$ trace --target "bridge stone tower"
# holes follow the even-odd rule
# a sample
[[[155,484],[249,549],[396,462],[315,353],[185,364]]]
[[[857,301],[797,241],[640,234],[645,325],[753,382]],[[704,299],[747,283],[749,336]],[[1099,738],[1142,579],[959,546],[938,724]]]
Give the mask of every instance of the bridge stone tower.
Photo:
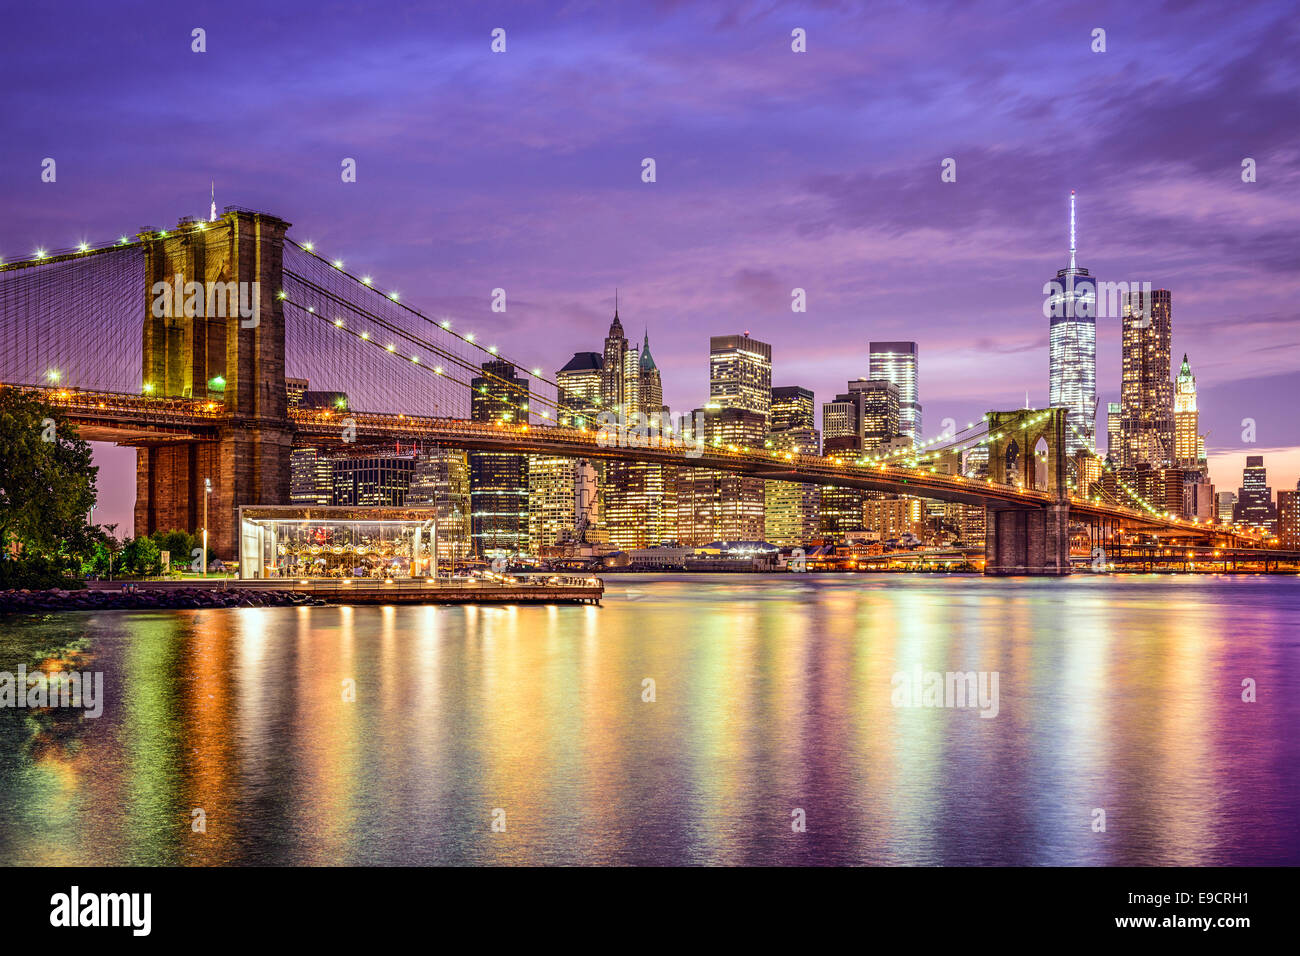
[[[152,442],[137,447],[136,535],[177,528],[193,532],[202,526],[206,480],[211,482],[208,510],[209,544],[223,560],[237,557],[238,505],[284,503],[289,498],[289,458],[294,430],[288,416],[285,380],[285,327],[281,304],[283,239],[289,223],[268,214],[239,210],[210,223],[182,221],[174,231],[143,233],[145,269],[142,388],[146,395],[224,402],[225,415],[215,424],[215,437]]]
[[[1067,408],[1051,408],[1044,410],[1027,409],[989,413],[989,477],[997,484],[1022,484],[1025,488],[1049,493],[1052,500],[1046,506],[1037,501],[1023,508],[986,508],[986,575],[1067,575],[1071,570],[1069,559],[1069,517],[1066,436]]]

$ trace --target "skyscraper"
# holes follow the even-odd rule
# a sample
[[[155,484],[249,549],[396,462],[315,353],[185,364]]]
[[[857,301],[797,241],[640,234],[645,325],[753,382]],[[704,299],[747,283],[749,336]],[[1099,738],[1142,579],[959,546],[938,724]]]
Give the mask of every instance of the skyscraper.
[[[1081,448],[1095,450],[1096,386],[1096,279],[1076,263],[1075,193],[1072,189],[1070,196],[1070,232],[1069,265],[1047,283],[1050,334],[1049,405],[1067,408],[1066,455],[1071,457]]]
[[[1110,402],[1107,406],[1107,457],[1118,463],[1122,460],[1122,407],[1120,403]]]
[[[628,353],[636,351],[630,347],[619,318],[616,292],[616,300],[614,316],[604,343],[603,359],[601,373],[601,405],[622,415],[631,413],[636,400],[636,378],[639,367],[638,357]]]
[[[734,408],[752,412],[762,416],[765,431],[770,413],[772,352],[770,345],[751,338],[747,332],[739,335],[713,336],[710,340],[710,403],[725,409]]]
[[[637,402],[640,411],[648,415],[659,415],[668,410],[663,402],[663,392],[661,375],[650,351],[647,328],[644,335],[643,343],[638,359]]]
[[[601,407],[604,376],[604,358],[601,352],[578,352],[555,374],[560,407],[559,420],[560,425],[588,428],[595,428]],[[571,531],[574,540],[582,542],[602,542],[607,540],[602,518],[601,500],[604,490],[601,480],[606,463],[579,459],[572,463],[572,528],[560,528],[561,540],[567,540]]]
[[[452,564],[468,555],[470,550],[470,502],[468,457],[464,451],[444,448],[424,448],[418,453],[405,504],[435,506],[436,512],[438,558],[440,563]]]
[[[786,386],[771,388],[770,419],[770,429],[773,433],[786,431],[797,428],[813,428],[815,424],[815,413],[814,394],[811,390],[798,386]]]
[[[1206,464],[1203,458],[1199,433],[1199,420],[1196,381],[1191,372],[1186,353],[1175,383],[1174,406],[1174,464],[1179,468],[1204,470]]]
[[[528,456],[491,452],[475,452],[470,454],[471,534],[474,553],[481,557],[497,552],[517,553],[526,550],[528,543]],[[525,418],[527,414],[518,408],[527,401],[529,382],[516,374],[516,368],[505,360],[484,362],[482,375],[471,380],[471,420],[514,422]]]
[[[601,353],[591,352],[578,352],[556,373],[559,411],[557,417],[559,424],[564,425],[592,427],[601,404],[604,361]]]
[[[869,379],[890,381],[897,387],[899,403],[899,433],[911,438],[915,444],[922,440],[922,407],[919,401],[919,361],[918,348],[916,342],[869,342]]]
[[[1246,465],[1243,471],[1242,485],[1238,491],[1238,499],[1234,507],[1233,518],[1235,523],[1272,532],[1276,530],[1277,510],[1272,499],[1272,489],[1267,484],[1266,470],[1263,461],[1263,456],[1247,456]]]
[[[852,436],[856,442],[838,445],[841,450],[853,449],[869,451],[878,445],[904,433],[902,404],[900,390],[893,381],[881,379],[859,379],[847,383],[848,392],[836,395],[834,401],[823,404],[823,427],[826,441]]]
[[[823,406],[824,454],[842,453],[850,457],[869,452],[899,436],[906,442],[915,442],[913,436],[902,434],[900,389],[893,380],[874,378],[847,382],[847,391]],[[865,502],[881,496],[861,489],[823,485],[820,496],[819,518],[820,530],[830,534],[841,534],[865,529]],[[874,361],[877,344],[872,343]]]
[[[816,485],[772,480],[765,483],[765,540],[780,546],[797,546],[811,540],[817,534],[820,491]],[[813,391],[799,386],[773,387],[770,414],[769,442],[772,450],[811,455],[820,454],[819,434],[814,425],[815,408]]]
[[[605,463],[604,525],[610,543],[623,550],[651,547],[673,539],[676,533],[674,468],[650,462],[613,460]],[[629,349],[626,355],[636,360],[635,394],[629,396],[627,404],[629,423],[639,429],[644,427],[646,439],[656,438],[668,409],[664,404],[661,376],[650,350],[647,329],[640,349]]]
[[[1121,399],[1122,465],[1130,468],[1145,463],[1157,468],[1173,464],[1174,456],[1173,383],[1170,378],[1171,364],[1172,310],[1170,290],[1130,290],[1124,302]]]
[[[765,500],[764,479],[694,467],[679,467],[676,488],[677,541],[683,545],[701,545],[720,540],[743,541],[763,540],[765,533]],[[762,448],[766,439],[766,417],[740,407],[718,408],[711,406],[696,412],[693,421],[703,423],[703,440],[710,445]]]
[[[1300,550],[1300,480],[1295,490],[1279,490],[1277,497],[1278,526],[1277,530],[1281,547],[1290,550]]]

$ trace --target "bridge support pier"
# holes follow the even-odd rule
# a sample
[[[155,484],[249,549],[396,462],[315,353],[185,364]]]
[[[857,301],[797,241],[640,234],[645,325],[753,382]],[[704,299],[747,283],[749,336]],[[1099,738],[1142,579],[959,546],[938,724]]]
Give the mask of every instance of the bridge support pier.
[[[209,545],[221,560],[234,560],[238,553],[238,507],[243,504],[287,504],[290,492],[289,460],[294,427],[288,415],[285,379],[285,329],[281,302],[283,241],[289,223],[262,212],[228,211],[217,224],[182,222],[171,232],[143,233],[146,277],[142,391],[157,398],[205,399],[222,403],[214,438],[138,447],[135,535],[178,529],[193,532],[202,527],[206,479],[213,489],[207,497]],[[226,290],[226,303],[257,304],[248,316],[221,306],[217,285]],[[165,294],[190,282],[199,284],[194,297]]]
[[[137,536],[175,529],[193,531],[202,527],[206,478],[213,488],[207,499],[209,546],[222,561],[235,561],[238,556],[238,506],[250,503],[286,503],[289,498],[290,477],[289,466],[293,435],[289,427],[241,427],[237,425],[222,427],[216,440],[137,448],[137,495],[135,509],[135,531]],[[191,556],[172,555],[172,560],[190,562]]]
[[[992,576],[1032,575],[1037,576],[1062,576],[1071,573],[1069,557],[1069,504],[1054,504],[1041,509],[1023,510],[986,510],[986,550],[985,575]]]

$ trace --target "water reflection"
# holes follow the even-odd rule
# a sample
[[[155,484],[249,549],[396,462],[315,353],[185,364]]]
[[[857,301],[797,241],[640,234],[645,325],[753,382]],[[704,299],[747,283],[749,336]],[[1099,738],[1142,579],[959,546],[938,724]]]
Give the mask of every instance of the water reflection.
[[[903,576],[775,578],[679,576],[612,579],[604,607],[335,607],[78,614],[0,619],[0,670],[70,667],[103,671],[107,703],[98,721],[60,710],[0,709],[0,861],[8,863],[888,863],[1247,864],[1300,862],[1300,686],[1300,581],[1278,578],[1088,578],[1061,582]],[[999,672],[999,716],[986,720],[974,708],[894,707],[892,677],[911,670]],[[1241,702],[1242,678],[1257,681],[1258,703]],[[791,829],[796,809],[806,816],[807,832]],[[491,831],[495,811],[504,811],[505,832]],[[1106,831],[1092,829],[1096,810],[1105,810]]]

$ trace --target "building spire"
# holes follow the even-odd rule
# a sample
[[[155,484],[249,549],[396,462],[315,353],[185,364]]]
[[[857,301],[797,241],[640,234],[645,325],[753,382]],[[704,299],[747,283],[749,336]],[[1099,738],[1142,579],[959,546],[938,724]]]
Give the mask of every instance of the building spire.
[[[210,184],[211,189],[210,222],[215,222],[217,218],[215,199],[215,184],[212,180]]]
[[[1075,204],[1075,191],[1071,189],[1070,198],[1070,257],[1069,268],[1073,271],[1076,267],[1076,227]]]
[[[616,286],[615,305],[615,309],[614,318],[618,320],[618,289]]]

